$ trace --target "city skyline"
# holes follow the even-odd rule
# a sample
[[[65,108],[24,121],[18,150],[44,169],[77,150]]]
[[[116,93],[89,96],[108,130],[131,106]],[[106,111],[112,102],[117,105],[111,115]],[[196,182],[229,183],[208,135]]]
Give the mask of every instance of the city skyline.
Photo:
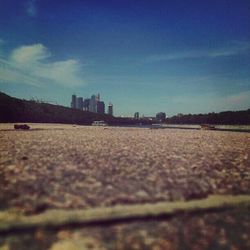
[[[66,106],[70,104],[70,93],[82,93],[86,96],[90,96],[94,93],[101,92],[105,102],[112,100],[116,116],[131,116],[138,111],[146,116],[153,116],[159,112],[164,112],[169,116],[177,114],[219,112],[229,110],[242,110],[250,108],[250,4],[249,0],[229,1],[222,0],[200,1],[193,0],[181,1],[108,1],[89,0],[84,1],[74,0],[70,1],[4,0],[0,4],[0,90],[12,96],[26,99],[35,98]]]
[[[105,112],[105,102],[103,101],[101,101],[100,94],[99,92],[97,95],[92,94],[90,98],[84,98],[75,94],[73,94],[71,99],[70,106],[73,109],[78,109],[84,111],[88,111],[101,114],[109,113],[109,108],[107,112]],[[110,115],[113,115],[113,111],[112,114]]]

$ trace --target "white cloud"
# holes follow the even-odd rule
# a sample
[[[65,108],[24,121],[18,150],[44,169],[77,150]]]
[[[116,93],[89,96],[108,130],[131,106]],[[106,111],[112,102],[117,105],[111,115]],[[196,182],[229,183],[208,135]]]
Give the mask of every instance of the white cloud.
[[[0,80],[1,82],[10,83],[22,83],[30,85],[39,85],[38,78],[31,75],[29,73],[22,70],[19,70],[15,65],[9,64],[9,62],[5,60],[0,59]]]
[[[36,17],[37,15],[38,10],[37,7],[37,0],[29,0],[26,4],[26,10],[27,14],[31,17]]]
[[[78,75],[81,69],[81,67],[78,61],[74,60],[70,59],[72,60],[62,61],[56,62],[45,65],[42,67],[35,68],[34,73],[38,76],[43,77],[45,76],[53,82],[67,86],[68,85],[79,85],[83,84],[83,82]]]
[[[163,61],[177,60],[182,59],[205,58],[213,58],[231,56],[238,55],[242,53],[244,53],[250,50],[250,42],[248,41],[232,41],[226,46],[220,48],[216,48],[207,50],[195,50],[179,52],[167,54],[157,55],[152,55],[146,58],[141,62],[144,63],[151,63]]]
[[[22,46],[14,50],[11,55],[11,60],[14,62],[23,64],[28,63],[34,63],[50,57],[51,55],[47,48],[44,45],[40,44],[33,44],[35,45],[27,46]]]
[[[8,58],[0,58],[0,81],[11,83],[16,83],[34,85],[39,85],[52,83],[65,86],[72,86],[83,85],[84,82],[81,76],[82,68],[80,64],[77,60],[72,59],[63,61],[50,62],[51,55],[50,51],[42,44],[32,44],[34,45],[22,46],[13,50]]]

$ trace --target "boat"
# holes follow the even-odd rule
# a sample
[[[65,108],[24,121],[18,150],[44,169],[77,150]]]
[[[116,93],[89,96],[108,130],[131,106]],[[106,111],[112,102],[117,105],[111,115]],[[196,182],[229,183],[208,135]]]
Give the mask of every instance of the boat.
[[[93,121],[92,126],[108,126],[108,125],[105,121],[99,120],[101,121]]]
[[[156,123],[158,124],[153,124],[151,125],[151,129],[157,129],[164,128],[162,124]]]

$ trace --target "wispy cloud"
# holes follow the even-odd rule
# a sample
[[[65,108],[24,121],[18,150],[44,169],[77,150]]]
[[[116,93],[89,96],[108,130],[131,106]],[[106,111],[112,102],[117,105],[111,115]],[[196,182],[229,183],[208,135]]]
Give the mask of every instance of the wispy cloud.
[[[250,50],[250,42],[248,41],[234,41],[230,43],[228,44],[230,45],[224,47],[205,50],[195,50],[185,51],[159,55],[159,54],[149,56],[140,62],[143,63],[153,63],[162,61],[166,61],[184,59],[205,58],[213,58],[222,57],[233,56],[241,54],[246,52]]]
[[[173,96],[171,98],[171,103],[176,105],[180,108],[180,112],[186,113],[191,111],[192,109],[192,113],[197,113],[216,112],[232,110],[242,110],[250,108],[250,90],[239,92],[222,96],[214,93],[209,93],[200,95],[200,94],[193,95]]]
[[[12,51],[8,58],[0,57],[0,81],[10,83],[15,83],[32,85],[36,85],[40,86],[44,84],[56,84],[66,86],[72,86],[83,85],[84,82],[81,76],[82,68],[81,64],[77,60],[73,59],[63,61],[59,61],[51,62],[51,52],[44,45],[40,44],[32,44],[34,45],[22,46],[17,48]]]
[[[228,109],[231,109],[236,107],[240,109],[244,109],[250,108],[250,91],[245,91],[243,92],[242,92],[230,95],[225,97],[218,100],[218,105],[222,107],[228,107]]]
[[[31,17],[36,17],[38,12],[37,4],[37,0],[29,0],[28,2],[27,0],[26,7],[26,11],[27,15],[29,15]]]
[[[2,47],[5,41],[4,40],[0,38],[0,57],[2,53]]]

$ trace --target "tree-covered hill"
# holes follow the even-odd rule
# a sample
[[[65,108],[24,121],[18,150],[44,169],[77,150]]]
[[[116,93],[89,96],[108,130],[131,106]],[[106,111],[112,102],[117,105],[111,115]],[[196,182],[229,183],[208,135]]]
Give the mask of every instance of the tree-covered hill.
[[[187,115],[180,114],[166,119],[166,123],[173,124],[208,124],[229,125],[250,125],[250,109],[242,111],[229,111],[217,113],[199,114],[185,114]]]
[[[118,118],[108,115],[104,114],[104,115],[91,112],[74,109],[58,105],[56,105],[34,101],[29,101],[11,97],[1,92],[0,93],[0,122],[23,122],[46,123],[53,123],[76,124],[88,125],[97,120],[103,120],[111,125],[130,124],[134,123],[133,119]]]
[[[110,125],[124,125],[151,124],[157,122],[157,120],[142,119],[136,120],[132,118],[125,118],[115,117],[105,114],[104,115],[91,112],[74,109],[62,106],[45,103],[32,100],[31,101],[23,100],[9,96],[1,92],[0,93],[0,122],[24,122],[47,123],[53,123],[76,124],[89,125],[96,120],[103,120]],[[215,124],[238,125],[250,125],[250,109],[243,111],[229,111],[217,113],[199,114],[181,114],[167,118],[164,122],[170,124]]]

